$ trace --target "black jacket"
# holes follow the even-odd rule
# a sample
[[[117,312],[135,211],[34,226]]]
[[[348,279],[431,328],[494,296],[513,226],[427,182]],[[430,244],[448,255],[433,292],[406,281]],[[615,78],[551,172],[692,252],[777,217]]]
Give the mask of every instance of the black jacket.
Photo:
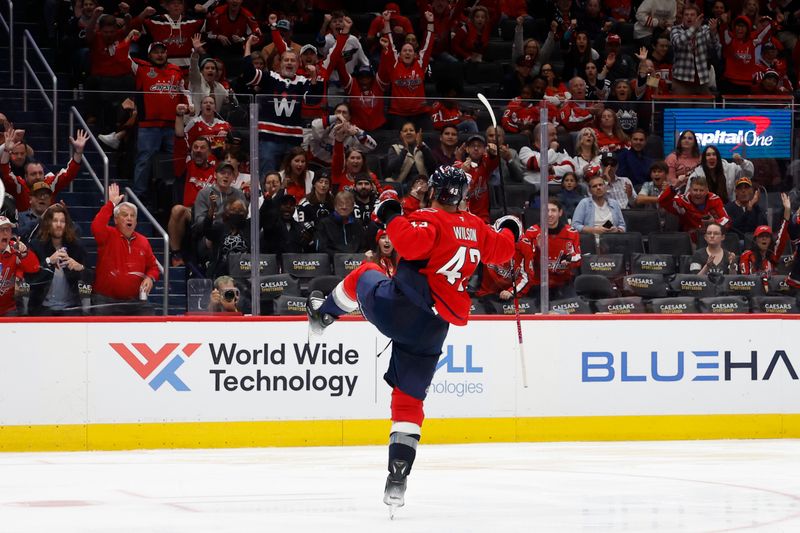
[[[30,242],[30,247],[40,261],[40,271],[27,279],[31,286],[29,305],[29,313],[34,316],[42,314],[44,310],[43,303],[49,290],[57,265],[47,265],[46,258],[50,257],[56,251],[51,241],[44,241],[37,239]],[[88,280],[91,276],[92,270],[86,265],[87,255],[79,240],[72,243],[63,243],[69,256],[86,267],[80,272],[64,269],[70,292],[76,306],[80,304],[80,298],[78,285],[81,280]]]

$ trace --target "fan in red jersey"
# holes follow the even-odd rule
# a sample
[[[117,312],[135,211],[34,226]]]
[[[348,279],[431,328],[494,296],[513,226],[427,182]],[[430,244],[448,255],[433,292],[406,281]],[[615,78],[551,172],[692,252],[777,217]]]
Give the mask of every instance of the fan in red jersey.
[[[425,102],[425,92],[424,81],[432,50],[431,44],[433,28],[433,15],[430,11],[426,11],[425,16],[427,28],[418,54],[410,43],[404,43],[399,52],[395,49],[393,41],[386,37],[381,38],[381,44],[383,51],[377,79],[384,90],[391,88],[392,98],[390,102],[388,113],[391,127],[399,129],[402,123],[412,119],[418,127],[426,127],[430,122],[429,109]],[[389,20],[385,19],[385,33],[390,33]]]

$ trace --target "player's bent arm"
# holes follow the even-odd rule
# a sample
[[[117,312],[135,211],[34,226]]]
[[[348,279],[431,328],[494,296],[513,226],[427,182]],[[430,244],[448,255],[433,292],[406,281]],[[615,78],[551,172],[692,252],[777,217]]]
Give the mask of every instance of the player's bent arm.
[[[486,225],[483,232],[484,237],[480,248],[482,260],[486,263],[493,263],[497,264],[502,263],[511,259],[515,252],[515,240],[512,231],[508,229],[503,229],[499,232],[490,226]]]
[[[396,216],[388,223],[387,230],[392,243],[400,256],[409,260],[423,259],[429,257],[437,241],[437,228],[433,223],[422,220],[411,220],[402,216]]]

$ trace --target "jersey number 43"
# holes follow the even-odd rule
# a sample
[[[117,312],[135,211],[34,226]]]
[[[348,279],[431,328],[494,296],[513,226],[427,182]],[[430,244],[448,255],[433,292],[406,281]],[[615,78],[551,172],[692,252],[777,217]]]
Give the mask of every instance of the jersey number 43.
[[[473,248],[466,246],[460,246],[455,253],[436,273],[443,275],[451,285],[456,285],[459,292],[464,291],[466,282],[480,260],[481,255],[479,249]],[[468,271],[469,275],[465,277],[463,271],[467,262],[467,256],[469,256],[470,267]]]

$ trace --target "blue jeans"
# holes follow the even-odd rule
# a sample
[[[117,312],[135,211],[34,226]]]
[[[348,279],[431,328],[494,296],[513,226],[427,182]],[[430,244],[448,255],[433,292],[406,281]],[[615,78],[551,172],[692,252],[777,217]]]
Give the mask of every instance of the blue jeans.
[[[300,145],[302,139],[287,139],[285,140],[261,139],[259,143],[259,176],[261,180],[269,171],[278,171],[286,153],[293,147]]]
[[[140,127],[138,131],[137,151],[138,151],[135,163],[133,191],[140,199],[144,199],[147,193],[152,161],[163,145],[166,152],[172,155],[174,144],[174,128],[168,127],[161,128],[151,127]]]

